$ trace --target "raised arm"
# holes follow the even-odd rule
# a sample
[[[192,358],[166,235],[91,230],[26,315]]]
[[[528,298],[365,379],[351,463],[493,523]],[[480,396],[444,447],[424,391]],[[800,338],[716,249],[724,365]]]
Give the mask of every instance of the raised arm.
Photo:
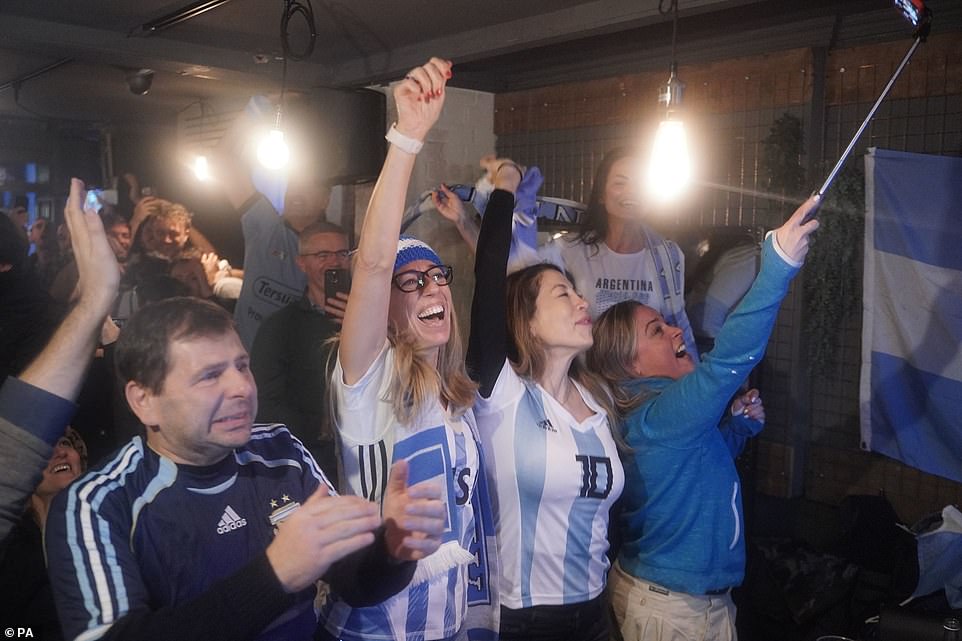
[[[85,194],[83,182],[73,179],[65,211],[79,276],[78,284],[79,300],[58,328],[45,348],[17,379],[9,378],[0,389],[0,437],[5,445],[0,458],[0,540],[5,538],[13,524],[21,518],[27,499],[39,482],[55,442],[62,436],[75,410],[72,402],[77,396],[105,320],[115,298],[119,281],[119,268],[107,240],[100,217],[93,211],[82,211]]]
[[[490,396],[506,358],[508,346],[506,301],[507,266],[511,245],[513,212],[515,201],[514,195],[522,178],[520,167],[511,161],[503,161],[495,171],[494,181],[495,189],[488,202],[482,222],[475,262],[475,275],[476,281],[471,314],[471,329],[467,359],[470,373],[480,384],[479,393],[486,398]]]
[[[78,271],[79,300],[60,326],[47,346],[19,377],[23,381],[65,399],[74,400],[83,381],[87,366],[93,354],[102,325],[114,302],[120,279],[119,267],[108,243],[102,223],[96,211],[83,211],[84,185],[79,179],[72,179],[65,214]]]
[[[365,374],[386,341],[391,282],[407,189],[416,155],[391,143],[363,222],[353,269],[353,283],[344,318],[339,355],[346,384],[354,384]],[[393,90],[398,112],[397,132],[406,138],[421,142],[438,119],[444,102],[444,91],[447,79],[451,76],[451,62],[433,57],[428,63],[412,70]]]
[[[761,270],[749,291],[728,317],[717,336],[714,348],[693,372],[669,385],[648,407],[647,424],[655,436],[671,438],[689,436],[692,426],[715,426],[732,396],[744,379],[762,358],[780,306],[792,279],[801,267],[809,245],[809,237],[818,228],[817,219],[804,223],[804,216],[818,203],[813,196],[800,206],[788,221],[766,238],[763,249]]]
[[[253,96],[244,111],[237,118],[213,151],[217,166],[217,182],[221,185],[224,194],[234,209],[240,211],[257,193],[248,164],[248,150],[250,135],[259,125],[257,115],[273,109],[265,96]]]
[[[442,183],[439,188],[431,193],[432,201],[440,215],[452,222],[467,245],[472,254],[476,254],[479,239],[480,227],[475,217],[468,215],[466,209],[457,195]]]
[[[134,238],[138,230],[145,221],[150,215],[155,204],[160,200],[153,196],[145,196],[139,198],[134,208],[133,214],[129,222],[131,232],[131,238]]]

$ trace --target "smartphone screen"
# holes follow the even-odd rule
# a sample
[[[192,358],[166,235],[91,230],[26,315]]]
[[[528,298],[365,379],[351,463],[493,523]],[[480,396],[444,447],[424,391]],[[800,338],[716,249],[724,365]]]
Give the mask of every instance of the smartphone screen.
[[[96,189],[91,189],[87,191],[84,205],[84,209],[93,210],[99,212],[102,208],[102,190]]]
[[[916,27],[919,25],[920,17],[924,10],[924,2],[921,0],[895,0],[896,5],[907,19]]]
[[[325,299],[335,299],[338,292],[346,294],[350,293],[351,283],[351,278],[349,269],[329,269],[325,271]]]

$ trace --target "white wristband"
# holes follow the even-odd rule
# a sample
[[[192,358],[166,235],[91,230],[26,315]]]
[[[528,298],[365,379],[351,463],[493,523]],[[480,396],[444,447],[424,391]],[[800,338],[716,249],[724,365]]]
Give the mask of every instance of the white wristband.
[[[403,151],[410,154],[415,155],[419,153],[423,146],[423,142],[407,136],[401,133],[396,127],[396,123],[391,125],[390,129],[385,136],[386,140]]]

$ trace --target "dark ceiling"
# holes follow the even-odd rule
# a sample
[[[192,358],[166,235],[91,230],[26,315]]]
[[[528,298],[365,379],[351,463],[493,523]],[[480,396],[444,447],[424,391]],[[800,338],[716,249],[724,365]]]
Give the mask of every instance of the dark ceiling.
[[[178,110],[200,99],[236,98],[279,89],[281,75],[279,26],[284,0],[230,0],[203,15],[153,35],[145,36],[140,26],[193,3],[188,0],[71,0],[67,1],[1,0],[0,5],[0,115],[75,119],[118,124],[171,120]],[[434,53],[456,61],[455,85],[494,91],[501,91],[667,66],[671,20],[658,12],[658,0],[488,0],[352,0],[348,2],[313,0],[317,36],[316,49],[307,60],[289,63],[288,80],[293,88],[362,86],[391,80]],[[679,58],[683,63],[790,48],[908,37],[909,30],[885,0],[680,0]],[[960,30],[962,9],[958,0],[929,0],[936,15],[935,30]],[[128,92],[125,79],[129,70],[145,67],[157,70],[150,94],[136,97]],[[307,38],[303,21],[291,21],[291,40],[297,49]],[[24,77],[51,68],[28,81]]]

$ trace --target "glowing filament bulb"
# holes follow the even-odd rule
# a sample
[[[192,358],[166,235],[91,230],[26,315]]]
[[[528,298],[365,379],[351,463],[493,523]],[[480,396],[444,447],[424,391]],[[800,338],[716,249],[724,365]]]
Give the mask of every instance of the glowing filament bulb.
[[[654,201],[664,203],[677,199],[685,190],[691,181],[691,166],[685,129],[682,121],[672,120],[661,121],[657,131],[647,174],[647,184],[648,192]]]
[[[274,128],[261,140],[257,150],[257,156],[260,163],[268,169],[277,170],[285,167],[289,159],[290,152],[284,138],[284,133],[280,129]]]
[[[202,182],[207,182],[212,178],[207,157],[204,155],[199,155],[194,159],[193,169],[196,179]]]

